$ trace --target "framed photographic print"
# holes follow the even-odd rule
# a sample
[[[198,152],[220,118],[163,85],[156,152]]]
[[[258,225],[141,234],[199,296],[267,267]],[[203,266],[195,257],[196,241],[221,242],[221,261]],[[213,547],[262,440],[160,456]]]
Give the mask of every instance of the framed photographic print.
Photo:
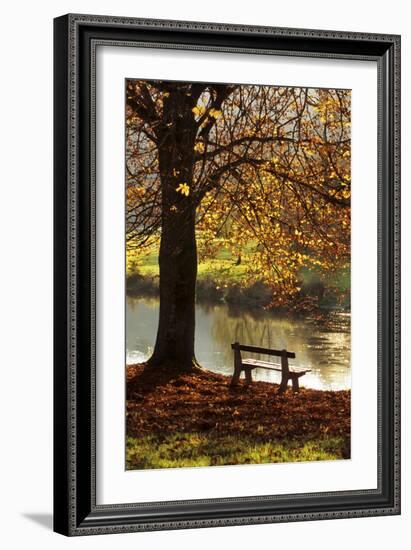
[[[55,273],[54,530],[67,536],[396,514],[400,512],[400,234],[400,36],[81,15],[67,15],[55,19]]]

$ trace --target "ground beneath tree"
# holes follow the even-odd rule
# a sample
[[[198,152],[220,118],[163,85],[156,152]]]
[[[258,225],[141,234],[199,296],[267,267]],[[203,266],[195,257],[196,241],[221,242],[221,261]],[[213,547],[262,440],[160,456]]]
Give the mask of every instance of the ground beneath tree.
[[[265,459],[247,459],[242,449],[236,447],[226,459],[222,456],[229,440],[229,447],[243,440],[255,450],[268,443],[285,444],[295,449],[304,445],[308,442],[325,441],[338,448],[328,455],[322,452],[328,447],[321,442],[321,453],[314,459],[327,458],[350,458],[350,391],[321,391],[303,388],[296,394],[289,389],[284,395],[277,394],[278,384],[255,382],[248,387],[242,382],[238,387],[230,388],[230,377],[202,370],[191,373],[178,373],[172,364],[149,369],[145,364],[127,366],[127,434],[129,443],[134,449],[130,467],[167,467],[169,461],[177,460],[180,465],[177,447],[193,446],[193,433],[203,455],[216,454],[216,450],[205,450],[205,444],[214,441],[222,448],[209,464],[239,463],[233,456],[242,456],[240,463],[273,461],[273,450],[264,447]],[[147,445],[158,446],[167,443],[165,447],[161,448],[160,465],[154,464],[154,459],[140,460],[138,454],[147,454]],[[304,450],[303,457],[295,460],[308,459]],[[149,454],[153,455],[155,449],[151,448]]]

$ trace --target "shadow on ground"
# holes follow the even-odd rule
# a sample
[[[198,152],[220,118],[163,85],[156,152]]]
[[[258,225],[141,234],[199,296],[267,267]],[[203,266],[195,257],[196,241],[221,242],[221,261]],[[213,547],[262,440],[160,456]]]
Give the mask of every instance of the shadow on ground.
[[[26,518],[49,530],[52,530],[53,526],[53,519],[52,514],[44,513],[23,513],[22,515]]]

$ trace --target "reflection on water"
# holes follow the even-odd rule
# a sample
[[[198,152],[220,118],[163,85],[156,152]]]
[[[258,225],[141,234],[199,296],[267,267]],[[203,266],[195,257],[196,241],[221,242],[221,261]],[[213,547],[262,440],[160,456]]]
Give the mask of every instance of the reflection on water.
[[[286,349],[296,353],[296,358],[289,363],[308,367],[313,370],[300,379],[300,385],[318,389],[330,389],[334,390],[350,388],[351,383],[350,360],[350,316],[346,314],[334,314],[332,321],[323,326],[306,319],[294,319],[263,311],[252,312],[241,310],[234,311],[224,304],[212,305],[196,304],[196,355],[200,364],[212,371],[231,375],[233,371],[233,354],[230,344],[236,341],[245,344],[278,349]],[[128,364],[145,361],[151,354],[154,344],[157,329],[159,304],[157,299],[139,299],[128,297],[126,315],[126,344]],[[252,375],[255,379],[279,383],[280,373],[257,368]],[[262,359],[276,362],[278,358],[263,356]]]

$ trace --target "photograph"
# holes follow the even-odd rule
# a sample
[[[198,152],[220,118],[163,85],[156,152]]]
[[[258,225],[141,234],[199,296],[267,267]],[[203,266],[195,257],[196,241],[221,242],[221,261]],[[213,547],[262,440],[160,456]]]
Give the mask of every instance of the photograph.
[[[125,394],[125,469],[133,470],[345,460],[351,459],[351,89],[315,88],[275,85],[151,80],[126,77],[124,82],[125,188]]]

